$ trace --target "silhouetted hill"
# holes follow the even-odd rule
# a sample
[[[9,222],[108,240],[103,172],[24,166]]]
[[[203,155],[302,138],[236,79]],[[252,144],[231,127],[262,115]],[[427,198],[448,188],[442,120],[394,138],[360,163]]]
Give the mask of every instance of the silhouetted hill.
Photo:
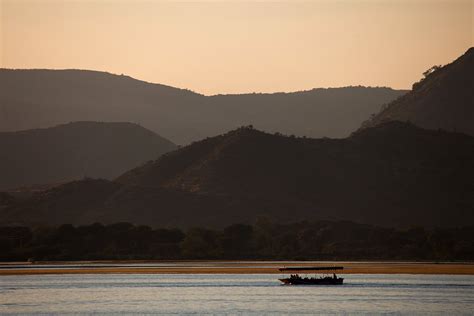
[[[65,184],[46,191],[37,192],[30,199],[19,199],[12,207],[11,205],[0,212],[0,225],[16,225],[20,224],[33,225],[58,225],[66,223],[87,224],[98,222],[105,223],[128,222],[158,226],[194,226],[199,225],[208,227],[219,226],[228,221],[241,222],[253,217],[250,213],[255,210],[246,208],[251,204],[224,196],[205,196],[172,189],[136,187],[123,185],[119,183],[101,179],[85,179]]]
[[[345,139],[311,139],[272,135],[249,128],[241,128],[222,135],[204,140],[168,153],[155,160],[122,175],[114,182],[94,180],[81,181],[61,186],[37,195],[32,199],[8,208],[1,213],[0,222],[21,224],[34,222],[65,223],[81,223],[126,221],[157,226],[177,225],[182,226],[218,226],[239,222],[249,222],[262,215],[286,222],[307,219],[341,219],[390,226],[422,225],[427,226],[453,226],[474,222],[474,138],[466,135],[441,131],[425,130],[406,123],[390,122],[376,127],[362,130]]]
[[[85,177],[114,178],[129,169],[176,148],[173,143],[138,125],[129,123],[76,122],[58,126],[52,128],[0,133],[0,175],[0,189],[10,189],[22,186],[27,186],[68,181]]]
[[[270,202],[274,200],[273,211],[287,212],[329,218],[339,218],[381,224],[417,223],[442,225],[472,216],[474,188],[474,139],[465,135],[425,130],[404,123],[392,122],[370,129],[361,131],[344,140],[296,138],[272,135],[245,128],[174,151],[157,160],[129,172],[119,178],[118,182],[135,185],[173,188],[201,194],[225,195]]]
[[[466,53],[450,64],[440,68],[436,68],[421,81],[413,85],[413,90],[403,96],[392,102],[373,118],[363,125],[367,127],[373,126],[389,120],[409,121],[423,128],[436,129],[440,128],[445,130],[461,132],[474,135],[474,48],[470,48]]]
[[[359,126],[369,115],[378,111],[381,105],[389,102],[406,92],[383,88],[349,87],[345,88],[321,89],[291,93],[224,95],[219,95],[208,97],[189,91],[141,81],[129,77],[94,71],[74,70],[20,70],[0,69],[0,131],[11,131],[52,126],[72,121],[127,121],[137,123],[179,144],[186,144],[203,138],[220,134],[239,126],[251,124],[262,130],[313,137],[346,137]]]

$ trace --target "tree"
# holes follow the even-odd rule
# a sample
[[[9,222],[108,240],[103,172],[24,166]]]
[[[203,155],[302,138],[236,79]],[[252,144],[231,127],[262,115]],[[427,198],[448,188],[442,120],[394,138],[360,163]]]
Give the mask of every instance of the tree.
[[[231,257],[246,257],[252,254],[253,247],[253,227],[249,225],[241,224],[235,224],[225,228],[223,234],[222,238],[222,242],[223,252],[227,255]]]
[[[424,78],[428,77],[431,74],[442,68],[442,65],[435,65],[433,66],[424,72],[423,73]]]
[[[182,253],[185,258],[207,259],[211,259],[216,258],[218,254],[217,235],[215,231],[203,228],[195,228],[189,230],[186,235],[186,236],[181,244]]]

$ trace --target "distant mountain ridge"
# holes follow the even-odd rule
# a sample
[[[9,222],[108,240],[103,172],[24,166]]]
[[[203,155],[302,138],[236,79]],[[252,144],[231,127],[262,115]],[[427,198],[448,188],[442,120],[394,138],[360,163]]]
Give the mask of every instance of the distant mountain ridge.
[[[249,127],[240,128],[219,136],[207,139],[165,154],[158,159],[126,172],[115,181],[91,180],[73,182],[36,195],[31,199],[10,206],[0,213],[0,223],[37,224],[43,222],[54,224],[68,223],[83,224],[97,222],[110,223],[121,221],[158,226],[221,226],[239,222],[250,222],[262,215],[285,222],[306,219],[341,219],[387,226],[455,226],[474,222],[474,138],[463,134],[422,129],[407,123],[391,122],[362,130],[345,139],[311,139],[268,134]]]
[[[432,72],[428,71],[425,78],[413,85],[413,90],[390,103],[379,113],[362,125],[366,127],[374,126],[386,121],[409,121],[418,126],[430,129],[441,129],[466,133],[474,136],[474,48],[471,47],[461,56],[453,62],[440,68],[434,67]]]
[[[339,139],[298,137],[260,131],[249,125],[214,137],[208,137],[164,154],[124,173],[114,180],[84,179],[57,186],[37,193],[27,199],[7,194],[1,196],[0,224],[18,225],[111,223],[123,221],[154,226],[222,226],[234,223],[250,222],[263,215],[282,222],[300,221],[306,219],[346,220],[386,226],[424,226],[439,227],[460,226],[474,222],[474,138],[470,136],[472,124],[472,64],[474,50],[470,48],[467,53],[451,64],[428,73],[425,79],[415,84],[412,91],[387,105],[384,110],[347,137]],[[153,87],[144,94],[141,83],[135,83],[138,90],[129,90],[128,78],[114,78],[127,81],[122,89],[111,89],[93,82],[94,89],[84,89],[92,96],[91,110],[101,98],[121,115],[127,113],[131,100],[142,100],[135,105],[149,122],[163,124],[164,129],[189,140],[212,134],[237,122],[248,120],[249,112],[259,121],[255,126],[281,132],[295,128],[304,135],[308,127],[314,127],[313,133],[351,133],[348,127],[357,120],[342,124],[342,129],[331,130],[333,123],[363,112],[359,101],[367,100],[367,88],[324,89],[290,94],[256,94],[207,97],[187,91],[183,93],[168,87]],[[97,160],[109,167],[120,154],[114,154]],[[66,99],[57,98],[53,113]],[[325,99],[327,107],[312,106]],[[390,90],[368,89],[384,95]],[[35,157],[33,151],[19,157]],[[4,166],[13,166],[11,157]],[[76,108],[85,109],[80,101]],[[103,111],[107,116],[115,111]]]
[[[346,137],[360,125],[371,114],[377,112],[382,104],[388,103],[406,92],[383,88],[353,87],[321,89],[289,93],[221,95],[206,96],[187,90],[137,80],[127,76],[94,71],[78,70],[22,70],[0,69],[0,131],[11,131],[53,126],[73,121],[135,122],[178,144],[186,144],[207,137],[215,136],[243,125],[253,124],[257,128],[270,132],[276,132],[312,137]]]
[[[0,189],[10,189],[22,186],[63,182],[88,177],[112,179],[129,169],[176,148],[173,143],[138,125],[130,123],[75,122],[50,128],[0,133],[0,175]]]

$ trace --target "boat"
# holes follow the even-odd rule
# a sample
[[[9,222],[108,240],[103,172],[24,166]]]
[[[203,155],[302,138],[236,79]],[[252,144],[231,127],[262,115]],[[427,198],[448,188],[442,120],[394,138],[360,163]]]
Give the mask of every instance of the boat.
[[[278,279],[285,285],[342,285],[344,279],[336,276],[336,270],[343,270],[343,267],[339,266],[332,267],[286,267],[278,269],[282,272],[295,272],[295,274],[291,274],[290,277],[286,278]],[[333,276],[311,277],[301,277],[298,272],[306,274],[311,273],[317,273],[320,271],[325,271],[332,272]]]

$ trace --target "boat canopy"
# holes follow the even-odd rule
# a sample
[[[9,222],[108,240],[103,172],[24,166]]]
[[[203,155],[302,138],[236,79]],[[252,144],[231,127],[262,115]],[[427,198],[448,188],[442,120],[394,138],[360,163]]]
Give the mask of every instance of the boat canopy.
[[[334,266],[332,267],[289,267],[279,268],[280,271],[310,271],[329,270],[343,270],[343,267],[341,266]]]

